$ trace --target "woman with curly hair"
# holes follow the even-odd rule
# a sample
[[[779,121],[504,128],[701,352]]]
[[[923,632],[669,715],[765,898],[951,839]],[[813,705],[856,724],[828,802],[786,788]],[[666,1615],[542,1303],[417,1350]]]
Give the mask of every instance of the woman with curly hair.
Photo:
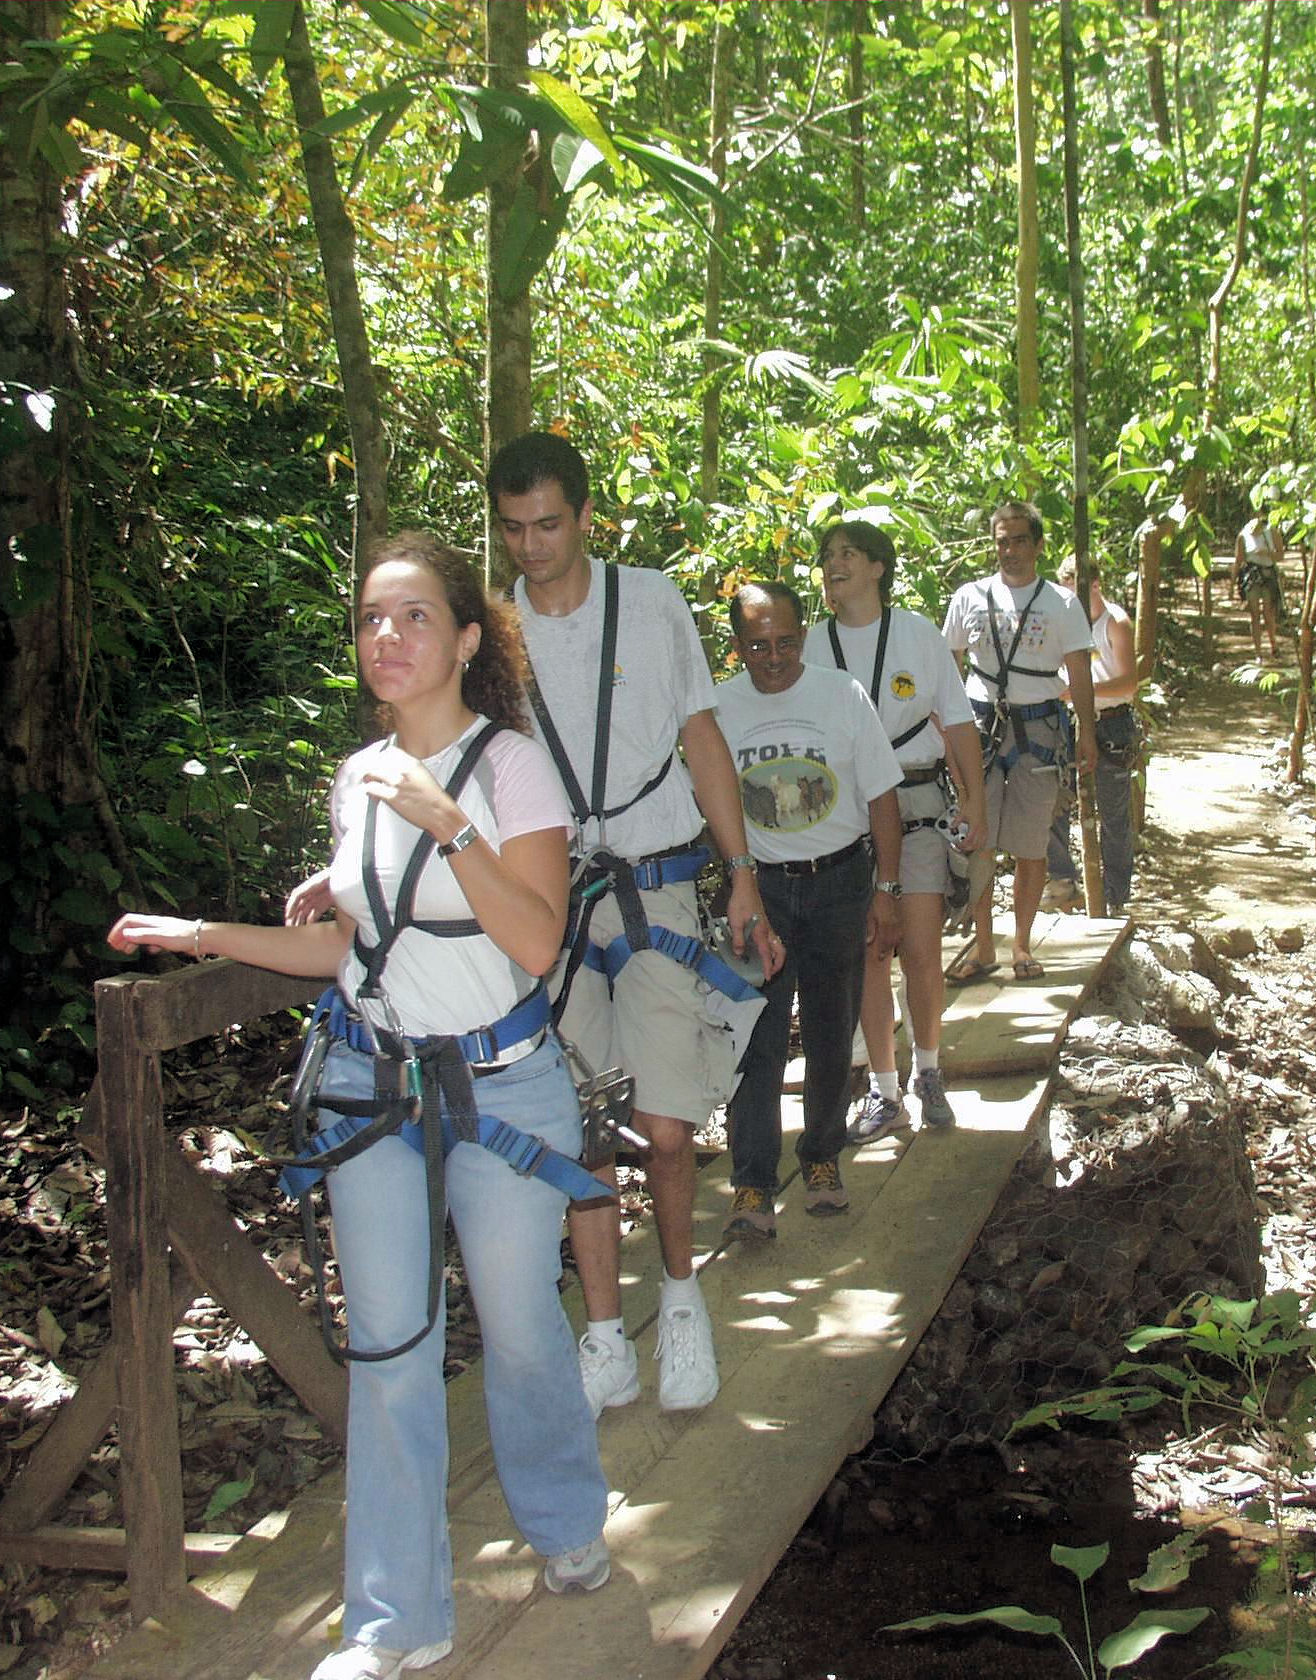
[[[488,600],[470,563],[421,531],[389,539],[373,554],[359,593],[357,644],[361,675],[385,710],[392,731],[341,765],[329,797],[336,846],[330,873],[334,920],[278,928],[126,914],[109,934],[112,946],[222,955],[289,974],[338,976],[318,1105],[322,1131],[376,1101],[377,1049],[392,1039],[424,1061],[427,1046],[457,1047],[465,1063],[469,1127],[447,1146],[446,1191],[483,1337],[485,1390],[495,1462],[513,1517],[529,1544],[546,1556],[545,1581],[550,1591],[591,1590],[607,1582],[606,1491],[574,1341],[557,1293],[564,1192],[539,1176],[522,1176],[475,1138],[476,1122],[495,1118],[542,1140],[560,1157],[580,1154],[580,1107],[536,984],[559,952],[567,909],[569,810],[550,757],[524,730],[520,642],[507,610]],[[326,1175],[351,1336],[343,1644],[320,1663],[311,1680],[384,1680],[435,1663],[451,1649],[455,1608],[445,1502],[448,1452],[443,1381],[443,1311],[429,1327],[431,1195],[415,1123],[373,1142]],[[455,797],[444,788],[464,756],[473,767]],[[449,1098],[450,1068],[443,1081],[445,1120],[463,1119]],[[490,722],[499,726],[475,756],[473,745]]]

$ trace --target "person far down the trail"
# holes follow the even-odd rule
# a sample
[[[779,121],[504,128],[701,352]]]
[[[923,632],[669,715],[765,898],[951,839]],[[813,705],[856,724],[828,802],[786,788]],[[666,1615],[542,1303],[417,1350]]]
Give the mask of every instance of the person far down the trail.
[[[870,698],[860,684],[844,672],[803,663],[804,629],[800,600],[788,586],[776,581],[742,586],[731,603],[731,624],[744,670],[717,687],[717,721],[738,771],[749,845],[757,861],[764,905],[787,949],[784,967],[764,988],[767,1004],[756,1023],[728,1111],[734,1197],[727,1228],[730,1237],[773,1237],[782,1136],[781,1095],[789,1043],[792,996],[798,991],[799,1027],[804,1058],[803,1131],[797,1145],[807,1215],[839,1215],[849,1206],[838,1163],[846,1134],[851,1052],[864,980],[866,944],[887,962],[900,939],[900,815],[895,791],[901,773]]]
[[[946,895],[953,883],[952,868],[968,871],[963,856],[984,846],[986,826],[981,752],[973,714],[956,663],[937,626],[923,615],[890,605],[897,557],[888,533],[866,520],[841,520],[823,532],[818,554],[830,617],[810,627],[804,646],[805,663],[837,666],[866,684],[902,770],[898,796],[902,824],[900,957],[913,1033],[913,1093],[924,1125],[954,1124],[938,1064],[945,993],[941,949]],[[850,1142],[861,1142],[909,1122],[896,1071],[895,1014],[890,954],[874,942],[868,945],[860,1021],[869,1060],[869,1089],[848,1132]]]
[[[392,731],[342,764],[331,789],[333,920],[274,927],[129,913],[108,934],[113,947],[223,956],[288,974],[338,977],[318,1006],[299,1079],[317,1127],[284,1175],[310,1181],[325,1171],[350,1332],[350,1368],[342,1644],[317,1665],[312,1680],[386,1680],[436,1662],[450,1651],[454,1632],[453,1567],[446,1512],[448,1446],[444,1397],[443,1225],[445,1192],[482,1331],[485,1393],[495,1465],[514,1520],[529,1544],[548,1558],[543,1579],[550,1592],[591,1591],[608,1581],[607,1487],[571,1331],[559,1298],[561,1223],[569,1195],[593,1194],[598,1184],[579,1164],[582,1116],[540,979],[555,963],[567,917],[569,810],[548,753],[529,736],[521,683],[523,660],[511,612],[488,599],[474,567],[421,531],[391,537],[371,555],[359,595],[357,646],[361,675],[385,710]]]
[[[967,672],[966,686],[982,738],[989,847],[1014,857],[1014,933],[1011,957],[1016,980],[1040,977],[1044,971],[1031,952],[1032,930],[1045,882],[1047,838],[1071,748],[1067,717],[1061,697],[1067,682],[1077,720],[1076,766],[1080,774],[1090,773],[1096,762],[1091,653],[1094,644],[1082,603],[1036,573],[1044,542],[1042,517],[1033,504],[1011,499],[995,509],[990,522],[998,569],[991,577],[965,584],[953,594],[942,630],[948,645]],[[947,974],[951,985],[967,984],[997,968],[992,912],[992,882],[990,874],[974,906],[975,945]]]

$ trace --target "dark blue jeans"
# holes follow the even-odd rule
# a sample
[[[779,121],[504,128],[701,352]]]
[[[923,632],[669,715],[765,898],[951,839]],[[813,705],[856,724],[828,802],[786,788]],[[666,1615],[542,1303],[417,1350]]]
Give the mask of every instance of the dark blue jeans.
[[[1134,856],[1134,841],[1131,806],[1131,780],[1135,765],[1116,761],[1099,747],[1095,778],[1104,892],[1108,909],[1123,908],[1130,895]],[[1076,882],[1079,873],[1070,848],[1071,799],[1058,802],[1048,843],[1047,870],[1050,876]]]
[[[798,988],[801,1041],[806,1063],[803,1100],[805,1126],[796,1150],[801,1163],[825,1161],[839,1156],[845,1141],[852,1043],[862,992],[867,911],[871,900],[872,866],[866,847],[840,865],[816,875],[787,876],[773,868],[760,869],[759,885],[767,914],[786,951],[784,967],[765,988],[767,1004],[758,1019],[744,1059],[742,1077],[728,1109],[733,1164],[732,1185],[775,1190],[781,1149],[781,1089],[788,1056],[792,998]]]

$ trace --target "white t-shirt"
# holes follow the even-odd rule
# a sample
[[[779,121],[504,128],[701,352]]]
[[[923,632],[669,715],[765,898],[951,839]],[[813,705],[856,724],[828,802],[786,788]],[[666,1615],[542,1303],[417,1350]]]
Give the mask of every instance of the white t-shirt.
[[[1243,527],[1240,534],[1246,562],[1265,567],[1274,567],[1282,557],[1282,546],[1276,530],[1268,523],[1263,524],[1255,517]]]
[[[1113,654],[1111,639],[1112,626],[1119,623],[1127,625],[1131,622],[1129,614],[1117,603],[1107,601],[1104,612],[1093,622],[1092,631],[1095,648],[1092,669],[1094,682],[1110,681],[1117,675],[1117,666]],[[1096,695],[1093,701],[1098,712],[1128,703],[1108,696]]]
[[[533,988],[534,980],[484,933],[469,937],[440,938],[409,928],[402,932],[386,960],[383,986],[406,1032],[414,1036],[465,1032],[497,1021]],[[502,842],[526,833],[573,826],[561,782],[547,752],[537,742],[513,730],[502,730],[487,743],[457,801],[470,821],[497,851]],[[358,924],[364,945],[375,945],[378,935],[364,886],[363,841],[367,802],[361,775],[388,742],[380,741],[360,750],[339,767],[329,799],[336,846],[329,876],[334,902]],[[377,802],[375,865],[389,914],[393,915],[402,876],[421,832],[384,802]],[[415,921],[466,920],[473,914],[449,863],[433,849],[419,877],[412,914]],[[457,742],[423,763],[443,786],[457,768],[464,746],[487,720],[481,716]],[[364,978],[364,966],[351,949],[339,966],[338,984],[350,1002]]]
[[[1009,588],[997,573],[990,578],[966,583],[953,594],[942,631],[952,652],[968,651],[971,665],[994,675],[1000,665],[990,627],[989,599],[995,604],[998,633],[1003,654],[1009,656],[1019,622],[1027,606],[1023,633],[1012,663],[1034,674],[1010,673],[1006,693],[1009,704],[1025,705],[1059,697],[1068,680],[1058,669],[1068,654],[1094,647],[1084,610],[1076,595],[1046,580],[1036,580],[1020,588]],[[965,687],[971,700],[995,702],[1001,695],[996,682],[986,681],[972,669],[966,672]]]
[[[793,686],[779,694],[760,693],[744,670],[716,687],[717,721],[730,748],[740,787],[749,851],[762,863],[818,858],[839,850],[870,830],[868,802],[900,783],[901,771],[868,694],[854,678],[834,669],[807,664]]]
[[[922,615],[891,607],[871,624],[858,627],[835,624],[847,672],[867,689],[871,683],[881,627],[889,613],[890,627],[876,701],[880,721],[891,743],[922,718],[928,718],[927,726],[894,751],[904,769],[928,767],[944,754],[944,740],[929,716],[934,713],[944,727],[973,721],[973,713],[952,654],[936,626]],[[833,668],[835,661],[827,619],[811,626],[807,632],[803,657],[807,663]]]
[[[663,781],[639,803],[606,822],[606,843],[617,855],[633,859],[695,839],[704,826],[688,774],[677,753],[679,731],[693,714],[714,707],[713,685],[689,608],[677,587],[660,572],[620,566],[618,634],[614,673],[605,808],[624,805],[650,780],[670,754],[674,759]],[[592,559],[589,595],[576,611],[561,618],[538,614],[529,603],[522,577],[516,581],[515,595],[525,643],[539,688],[586,800],[591,796],[603,622],[604,564]],[[581,844],[595,844],[598,824],[591,822]]]

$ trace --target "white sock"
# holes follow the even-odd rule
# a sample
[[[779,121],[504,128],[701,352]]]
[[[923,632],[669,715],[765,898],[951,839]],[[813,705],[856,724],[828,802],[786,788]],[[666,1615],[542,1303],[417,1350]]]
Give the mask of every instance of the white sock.
[[[889,1100],[897,1100],[899,1096],[899,1084],[897,1070],[887,1071],[870,1071],[869,1080],[870,1093]]]
[[[664,1266],[662,1281],[662,1304],[664,1308],[673,1308],[695,1304],[700,1298],[700,1289],[697,1275],[693,1271],[689,1277],[681,1279],[673,1279],[666,1271]]]
[[[624,1352],[625,1337],[624,1322],[621,1317],[605,1320],[587,1322],[587,1335],[606,1347],[613,1357],[618,1357]]]
[[[920,1073],[932,1069],[938,1068],[939,1062],[939,1049],[925,1050],[915,1046],[914,1053],[916,1072]]]

